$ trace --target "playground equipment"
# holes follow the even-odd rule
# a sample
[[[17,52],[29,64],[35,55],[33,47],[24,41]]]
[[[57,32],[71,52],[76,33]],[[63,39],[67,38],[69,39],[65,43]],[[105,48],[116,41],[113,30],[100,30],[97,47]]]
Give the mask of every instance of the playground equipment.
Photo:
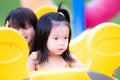
[[[86,42],[87,38],[90,33],[92,29],[88,29],[84,31],[82,32],[84,33],[82,33],[78,36],[77,37],[72,39],[70,43],[70,52],[74,54],[77,58],[85,64],[86,64],[88,59],[89,59],[88,50],[87,52]]]
[[[89,60],[92,60],[92,62],[90,66],[90,70],[93,70],[101,73],[112,77],[113,72],[115,68],[120,66],[120,52],[119,54],[120,50],[120,25],[114,23],[110,23],[111,22],[107,23],[103,23],[99,25],[92,29],[84,31],[81,35],[72,40],[70,44],[70,51],[74,53],[78,59],[84,63],[85,63]]]
[[[93,28],[88,37],[86,43],[87,41],[87,48],[89,56],[89,57],[92,61],[92,63],[90,67],[90,70],[93,70],[107,75],[112,77],[113,72],[115,68],[120,66],[120,25],[113,23],[103,23],[99,25],[94,28]]]
[[[28,73],[26,65],[26,59],[27,61],[29,51],[27,43],[23,36],[18,32],[15,30],[11,28],[1,27],[0,28],[0,80],[21,80],[27,77],[28,77]]]
[[[91,80],[87,74],[87,71],[85,69],[73,68],[66,68],[62,69],[51,69],[53,70],[49,69],[41,71],[36,71],[31,74],[31,80],[57,80],[55,79],[60,80]]]
[[[57,12],[57,9],[55,7],[47,6],[42,6],[44,7],[37,8],[35,11],[35,13],[38,19],[43,15],[50,12]]]
[[[84,7],[85,3],[84,5],[84,0],[72,0],[72,31],[73,35],[72,33],[72,38],[74,38],[78,36],[80,35],[78,34],[80,34],[86,29],[85,24],[85,14],[84,16],[85,12]]]

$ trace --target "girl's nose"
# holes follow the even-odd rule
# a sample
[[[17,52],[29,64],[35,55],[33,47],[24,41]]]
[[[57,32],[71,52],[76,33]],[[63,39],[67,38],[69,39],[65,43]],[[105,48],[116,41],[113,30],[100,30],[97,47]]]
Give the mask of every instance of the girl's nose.
[[[59,45],[64,45],[65,43],[65,41],[61,39],[60,41],[59,39]]]

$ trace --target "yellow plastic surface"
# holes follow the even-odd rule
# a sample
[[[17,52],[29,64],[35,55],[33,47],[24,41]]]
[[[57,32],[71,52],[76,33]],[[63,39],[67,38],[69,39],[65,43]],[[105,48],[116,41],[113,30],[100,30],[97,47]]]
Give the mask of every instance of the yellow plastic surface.
[[[89,55],[89,56],[92,60],[92,64],[90,68],[90,70],[93,70],[104,74],[110,76],[112,76],[114,68],[118,67],[119,65],[120,67],[120,25],[113,23],[103,23],[101,24],[100,24],[94,28],[93,28],[88,37],[87,42],[87,47]]]
[[[53,7],[49,6],[44,6],[42,7],[41,7],[35,10],[35,13],[38,19],[43,15],[50,12],[57,12],[57,9]]]
[[[31,80],[91,80],[87,74],[86,70],[82,69],[74,68],[68,68],[64,69],[57,69],[42,71],[37,71],[32,73],[31,76]]]
[[[29,51],[27,43],[23,36],[18,32],[15,30],[11,28],[1,27],[0,28],[0,80],[20,80],[24,78],[28,77],[28,73],[26,65],[26,59],[27,61]]]
[[[71,40],[70,45],[70,52],[74,54],[77,58],[85,64],[86,64],[86,63],[89,58],[86,45],[86,40],[88,36],[91,31],[91,29],[88,29],[86,30],[77,37]]]

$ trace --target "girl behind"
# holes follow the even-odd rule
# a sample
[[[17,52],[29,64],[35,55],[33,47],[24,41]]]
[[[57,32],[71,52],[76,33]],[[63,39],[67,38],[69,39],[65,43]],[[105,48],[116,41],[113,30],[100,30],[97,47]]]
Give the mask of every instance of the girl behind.
[[[7,16],[5,20],[5,25],[6,27],[10,27],[15,29],[21,33],[27,41],[30,49],[31,47],[31,46],[35,32],[37,22],[37,18],[33,11],[28,8],[20,7],[22,8],[17,8],[11,11]]]

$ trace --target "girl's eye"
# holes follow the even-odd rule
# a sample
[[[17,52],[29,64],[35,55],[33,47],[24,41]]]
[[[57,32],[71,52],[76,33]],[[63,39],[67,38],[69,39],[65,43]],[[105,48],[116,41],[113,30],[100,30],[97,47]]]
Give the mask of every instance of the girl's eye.
[[[26,29],[31,28],[31,26],[27,26],[25,27]]]
[[[29,25],[27,25],[26,24],[25,29],[31,28],[33,26]]]
[[[53,38],[56,40],[58,40],[58,38]]]
[[[63,38],[66,39],[68,39],[68,37]]]
[[[24,29],[28,29],[30,27],[24,27]]]

